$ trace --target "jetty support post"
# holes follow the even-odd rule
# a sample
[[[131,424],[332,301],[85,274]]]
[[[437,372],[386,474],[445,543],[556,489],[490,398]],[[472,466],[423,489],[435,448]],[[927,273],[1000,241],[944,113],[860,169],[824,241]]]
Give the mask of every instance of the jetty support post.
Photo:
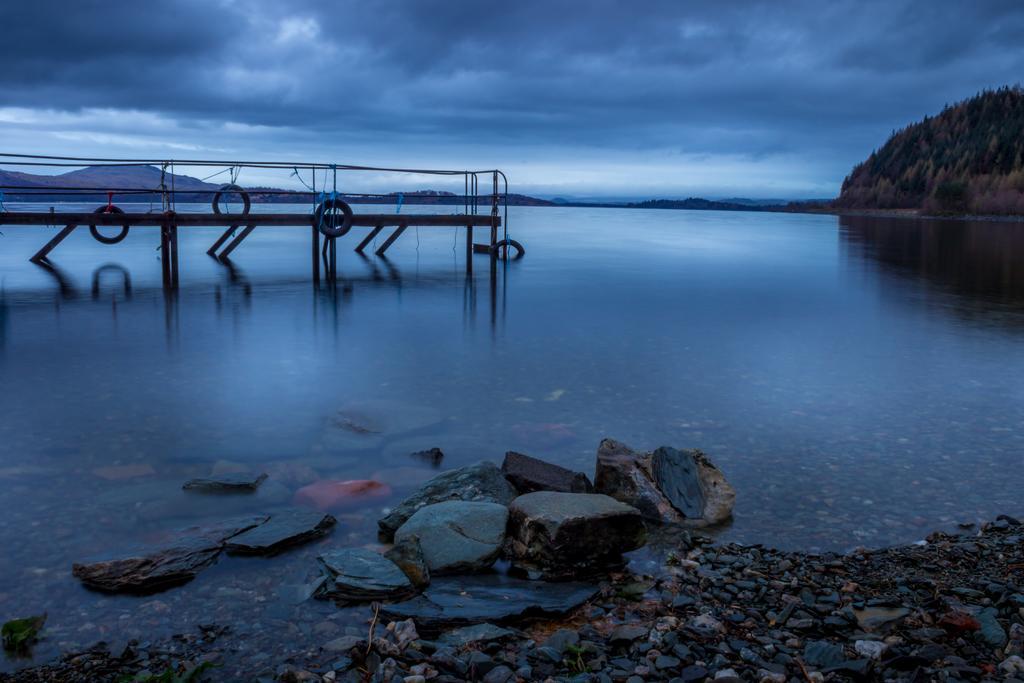
[[[312,228],[311,242],[312,250],[312,276],[314,285],[319,285],[320,281],[320,267],[319,256],[320,248],[319,229],[315,224]]]
[[[377,224],[358,245],[354,250],[362,255],[366,246],[382,231],[384,226],[380,224]]]
[[[255,228],[257,226],[250,224],[245,227],[228,245],[221,253],[218,258],[223,259],[227,258]]]
[[[165,288],[169,288],[171,283],[170,270],[170,252],[169,225],[165,223],[160,226],[160,243],[161,261],[162,281]]]
[[[235,231],[240,226],[234,225],[236,226],[231,226],[226,229],[207,251],[207,254],[211,256],[217,257],[217,251],[228,239],[234,235]]]
[[[177,289],[179,282],[178,246],[178,225],[168,222],[160,225],[161,245],[161,260],[162,278],[164,287],[170,289]]]
[[[499,220],[498,197],[498,171],[493,171],[493,182],[491,200],[491,215],[490,238],[490,250],[493,258],[497,258],[497,250],[495,249],[498,239],[498,224]]]
[[[473,235],[473,225],[471,223],[466,226],[466,268],[467,274],[472,272],[473,269],[472,264],[474,250]]]
[[[407,228],[406,224],[402,222],[396,229],[375,252],[376,255],[383,256],[387,250]]]
[[[171,267],[171,284],[172,288],[177,288],[179,283],[178,239],[178,226],[172,223],[169,227],[170,259]]]
[[[322,248],[320,250],[320,255],[323,262],[324,276],[327,282],[332,282],[336,279],[337,267],[337,259],[336,238],[324,236]]]
[[[330,263],[329,268],[329,278],[331,282],[335,282],[337,278],[337,249],[336,242],[337,238],[328,238],[329,258]]]
[[[75,230],[78,224],[68,224],[44,246],[30,258],[30,262],[39,263],[45,260],[50,252]]]

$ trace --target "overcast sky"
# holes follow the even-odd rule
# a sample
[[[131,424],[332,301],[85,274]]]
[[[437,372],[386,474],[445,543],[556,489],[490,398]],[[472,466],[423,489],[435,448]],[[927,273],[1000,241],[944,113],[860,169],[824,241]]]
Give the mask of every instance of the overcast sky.
[[[793,198],[833,196],[851,166],[883,143],[892,130],[985,88],[1017,83],[1024,72],[1024,2],[843,0],[789,2],[544,0],[495,3],[446,0],[251,0],[109,1],[26,0],[0,3],[0,151],[126,157],[247,158],[385,165],[506,169],[514,190],[548,196],[745,196]],[[405,187],[384,188],[380,178],[351,179],[347,189],[416,189],[414,179],[391,180]],[[239,182],[288,184],[287,172],[271,179],[248,172]]]

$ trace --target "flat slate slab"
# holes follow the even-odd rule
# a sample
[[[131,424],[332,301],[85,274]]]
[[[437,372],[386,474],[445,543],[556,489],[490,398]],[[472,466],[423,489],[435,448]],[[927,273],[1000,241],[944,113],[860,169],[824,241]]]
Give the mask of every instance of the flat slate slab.
[[[249,473],[227,473],[210,478],[202,478],[192,479],[184,483],[182,487],[184,490],[208,493],[254,493],[267,478],[267,474],[263,473],[256,475]]]
[[[233,537],[227,542],[225,549],[229,554],[274,555],[288,548],[325,536],[337,523],[333,516],[316,511],[304,509],[293,509],[272,514],[267,522]]]
[[[700,479],[700,474],[697,463],[692,452],[682,451],[669,447],[659,447],[652,454],[651,465],[653,478],[662,492],[675,508],[688,518],[699,518],[704,514],[705,496]]]
[[[523,494],[535,491],[553,491],[583,493],[593,492],[593,486],[587,475],[514,451],[507,451],[501,468],[507,478],[519,492]]]
[[[192,527],[173,532],[165,542],[129,550],[116,557],[97,560],[89,563],[74,563],[73,574],[88,587],[107,592],[147,593],[188,582],[200,571],[214,562],[228,539],[264,523],[268,518],[264,515],[230,519],[212,525]]]
[[[579,582],[551,582],[529,581],[498,574],[435,579],[426,591],[412,600],[383,607],[380,613],[389,620],[413,619],[421,633],[436,633],[449,628],[485,622],[499,624],[561,615],[578,607],[599,593],[599,585]]]
[[[362,548],[348,548],[335,550],[322,554],[318,559],[326,580],[317,594],[317,598],[356,602],[403,599],[415,594],[415,588],[403,571],[390,560],[375,552]]]

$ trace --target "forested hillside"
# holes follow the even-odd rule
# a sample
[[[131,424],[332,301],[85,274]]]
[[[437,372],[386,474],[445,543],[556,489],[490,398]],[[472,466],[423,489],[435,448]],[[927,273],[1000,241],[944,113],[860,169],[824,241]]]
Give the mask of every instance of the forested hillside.
[[[1024,214],[1024,88],[1014,86],[984,92],[959,104],[948,106],[939,114],[895,132],[885,145],[856,167],[845,180],[835,206],[840,208],[917,209],[937,213]]]

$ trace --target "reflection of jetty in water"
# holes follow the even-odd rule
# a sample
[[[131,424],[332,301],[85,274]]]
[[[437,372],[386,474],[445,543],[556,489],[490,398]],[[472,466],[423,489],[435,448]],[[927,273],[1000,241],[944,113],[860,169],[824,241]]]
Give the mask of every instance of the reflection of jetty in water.
[[[957,297],[956,301],[945,301],[961,314],[972,317],[981,313],[1005,312],[1009,309],[1024,310],[1024,226],[1018,223],[973,221],[927,220],[844,216],[839,219],[841,245],[853,261],[879,264],[884,271],[934,287],[943,295]]]
[[[74,302],[75,306],[102,302],[109,306],[113,322],[117,324],[119,303],[162,300],[167,342],[173,344],[179,339],[179,310],[183,297],[188,297],[192,309],[206,299],[211,299],[218,316],[230,316],[236,320],[252,311],[254,285],[244,271],[228,258],[216,262],[222,267],[223,279],[213,282],[198,282],[175,291],[159,287],[134,287],[130,270],[118,264],[105,264],[93,270],[88,289],[84,291],[66,272],[46,260],[35,264],[53,280],[55,288],[13,294],[0,290],[0,350],[5,346],[11,318],[17,309],[42,305],[60,308],[62,304]],[[312,298],[314,318],[323,315],[338,329],[342,309],[353,302],[361,292],[393,291],[399,298],[405,293],[419,290],[450,289],[461,284],[463,319],[471,327],[477,321],[478,290],[485,286],[488,291],[489,321],[492,332],[503,319],[509,268],[515,268],[515,261],[502,262],[492,258],[490,271],[478,274],[439,269],[407,276],[387,257],[360,257],[358,272],[339,272],[310,288],[308,279],[298,277],[293,279],[259,280],[259,287],[264,288],[266,298],[285,291],[290,297],[306,291]]]

